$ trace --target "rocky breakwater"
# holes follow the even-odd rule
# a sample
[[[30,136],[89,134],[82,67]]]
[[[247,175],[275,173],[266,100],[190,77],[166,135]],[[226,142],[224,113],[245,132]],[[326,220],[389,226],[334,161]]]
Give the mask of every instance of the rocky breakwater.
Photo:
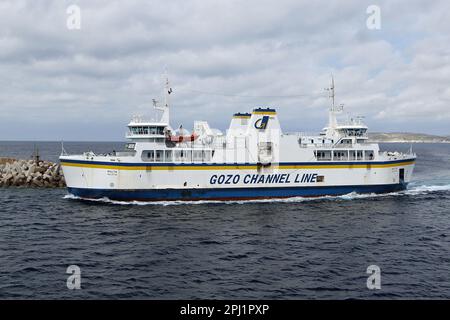
[[[19,160],[7,158],[0,158],[0,187],[7,187],[11,186],[24,187],[37,187],[48,188],[65,187],[65,182],[62,170],[59,164],[41,160],[38,161],[34,160]]]

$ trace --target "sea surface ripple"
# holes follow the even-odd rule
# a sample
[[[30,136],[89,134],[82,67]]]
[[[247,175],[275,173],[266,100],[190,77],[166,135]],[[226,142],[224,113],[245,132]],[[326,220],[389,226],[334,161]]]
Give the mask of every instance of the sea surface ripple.
[[[117,299],[299,299],[323,299],[450,298],[450,144],[418,144],[413,146],[418,157],[414,180],[407,191],[383,195],[349,195],[311,199],[298,198],[266,201],[199,201],[195,202],[125,203],[107,200],[87,201],[68,196],[65,189],[28,189],[18,188],[0,189],[0,298],[45,299]],[[0,156],[28,157],[25,143],[0,142]],[[67,267],[73,264],[81,267],[81,290],[70,290],[66,288]],[[381,290],[367,290],[367,267],[374,264],[381,268]],[[59,143],[43,142],[38,144],[45,158],[56,161],[59,150]],[[91,143],[67,143],[65,147],[76,151],[89,150]],[[96,143],[93,147],[107,151],[120,148],[120,143]],[[410,145],[390,144],[382,148],[406,150]]]

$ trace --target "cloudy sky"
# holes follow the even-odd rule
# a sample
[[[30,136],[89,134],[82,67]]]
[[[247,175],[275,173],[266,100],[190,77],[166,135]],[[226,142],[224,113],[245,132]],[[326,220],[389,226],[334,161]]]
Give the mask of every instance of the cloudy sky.
[[[335,77],[337,102],[345,105],[346,113],[363,116],[372,131],[407,131],[450,135],[450,1],[362,1],[236,0],[106,1],[42,1],[0,0],[0,140],[123,140],[126,124],[134,113],[150,117],[152,110],[151,98],[160,98],[163,84],[162,73],[168,69],[173,89],[171,121],[172,127],[191,127],[194,120],[208,120],[212,126],[225,130],[233,112],[248,111],[257,106],[277,107],[284,131],[319,131],[326,123],[328,101],[322,90],[329,85],[330,73]],[[81,29],[69,29],[67,8],[74,3],[81,9]],[[380,29],[369,29],[366,22],[370,15],[366,11],[369,5],[378,5],[381,11]]]

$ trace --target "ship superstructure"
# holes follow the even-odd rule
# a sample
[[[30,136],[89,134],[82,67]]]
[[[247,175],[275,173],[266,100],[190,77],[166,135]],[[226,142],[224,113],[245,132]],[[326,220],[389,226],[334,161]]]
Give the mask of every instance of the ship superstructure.
[[[79,155],[61,155],[60,160],[64,173],[69,193],[84,198],[107,198],[115,200],[134,200],[143,201],[166,200],[214,200],[304,197],[347,194],[352,192],[363,193],[379,193],[403,190],[411,180],[416,156],[412,153],[381,152],[378,144],[368,142],[368,128],[360,118],[350,119],[346,122],[339,123],[336,116],[343,108],[334,104],[334,81],[329,89],[331,101],[328,124],[318,136],[299,133],[283,133],[278,118],[275,108],[255,108],[250,113],[240,112],[234,114],[226,134],[210,127],[206,121],[195,121],[191,133],[181,127],[175,130],[170,126],[170,109],[169,98],[172,91],[166,79],[165,98],[162,104],[154,100],[154,107],[162,113],[158,121],[147,121],[140,117],[134,117],[128,125],[126,137],[129,141],[123,151],[100,155],[89,152]]]

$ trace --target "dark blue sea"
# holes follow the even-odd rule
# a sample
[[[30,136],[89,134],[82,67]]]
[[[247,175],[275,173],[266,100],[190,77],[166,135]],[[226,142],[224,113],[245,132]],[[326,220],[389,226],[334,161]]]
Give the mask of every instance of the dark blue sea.
[[[49,299],[63,298],[102,299],[194,299],[199,298],[222,299],[325,299],[450,298],[450,144],[414,144],[413,148],[418,156],[414,179],[407,191],[384,195],[350,195],[312,199],[293,199],[273,201],[172,203],[165,202],[124,204],[102,201],[84,201],[68,197],[65,189],[0,188],[0,298]],[[36,144],[42,158],[56,161],[61,149],[59,142],[0,142],[0,156],[29,158]],[[122,149],[123,143],[95,142],[67,142],[64,147],[70,154],[84,151],[105,152]],[[381,290],[369,290],[366,285],[368,265],[378,265],[381,270]],[[69,290],[66,285],[68,265],[78,265],[81,271],[81,290]],[[383,144],[382,149],[405,151],[410,147],[405,144]]]

